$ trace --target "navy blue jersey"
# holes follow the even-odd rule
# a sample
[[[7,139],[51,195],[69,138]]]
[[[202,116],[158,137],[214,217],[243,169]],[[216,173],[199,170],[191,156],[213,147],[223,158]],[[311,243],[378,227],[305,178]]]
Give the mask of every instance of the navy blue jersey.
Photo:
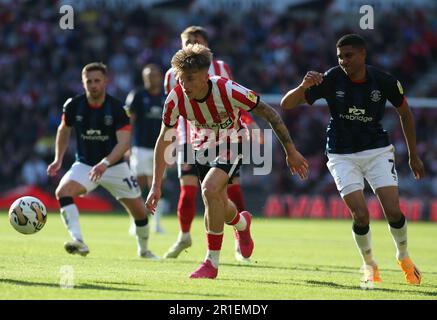
[[[96,107],[90,106],[84,94],[66,100],[63,109],[63,118],[66,125],[75,129],[77,142],[77,147],[76,160],[91,166],[95,165],[98,163],[111,152],[117,143],[116,131],[129,125],[129,119],[123,107],[123,103],[117,99],[107,94],[104,102],[102,106]],[[124,161],[121,159],[114,165]]]
[[[401,85],[394,77],[372,66],[366,65],[366,80],[360,83],[352,82],[342,69],[338,66],[326,71],[323,77],[323,82],[319,85],[308,88],[305,92],[306,101],[310,104],[320,98],[326,99],[331,115],[329,124],[327,128],[327,141],[326,146],[327,152],[343,154],[352,153],[388,146],[390,142],[387,132],[382,128],[381,121],[384,115],[386,102],[388,99],[394,107],[398,107],[402,105],[404,97]]]
[[[160,132],[162,121],[162,115],[163,107],[166,98],[163,92],[158,95],[151,95],[147,90],[143,89],[131,91],[126,99],[126,105],[125,107],[129,113],[134,116],[135,121],[132,121],[132,145],[134,146],[153,149]]]

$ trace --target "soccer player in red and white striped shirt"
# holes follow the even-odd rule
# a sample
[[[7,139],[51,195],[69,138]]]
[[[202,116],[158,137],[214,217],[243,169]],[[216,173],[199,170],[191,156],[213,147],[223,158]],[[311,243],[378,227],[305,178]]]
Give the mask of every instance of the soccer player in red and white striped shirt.
[[[178,138],[179,146],[185,153],[179,153],[177,162],[178,170],[178,175],[180,182],[180,192],[177,210],[180,230],[177,240],[164,255],[164,258],[177,258],[181,252],[191,246],[192,242],[190,231],[191,225],[195,216],[196,198],[198,190],[198,181],[197,172],[195,166],[190,164],[182,155],[187,154],[189,142],[189,124],[185,118],[180,117],[177,126]],[[200,26],[189,26],[181,34],[182,49],[190,44],[198,43],[208,47],[208,35],[206,29]],[[240,184],[239,169],[227,188],[228,196],[234,203],[239,211],[244,211],[246,208],[244,202]],[[213,59],[209,67],[208,72],[209,76],[220,76],[232,80],[232,75],[228,66],[224,61]],[[178,85],[174,69],[170,68],[166,73],[164,83],[165,94],[167,94]],[[258,125],[253,120],[248,112],[242,110],[242,119],[248,128],[253,129],[259,129]],[[244,260],[239,253],[237,247],[236,258],[240,260]]]
[[[179,79],[179,85],[172,90],[168,96],[163,110],[163,123],[160,135],[155,146],[153,183],[146,202],[147,208],[153,212],[161,195],[162,178],[166,164],[164,155],[171,142],[164,138],[169,129],[175,126],[180,115],[189,121],[194,127],[194,133],[195,164],[201,184],[202,195],[205,206],[205,219],[208,248],[206,258],[199,268],[191,274],[191,278],[215,278],[218,273],[219,258],[223,237],[224,224],[233,225],[242,256],[249,259],[255,246],[250,233],[251,217],[250,212],[244,211],[239,213],[233,202],[227,198],[227,184],[241,164],[242,153],[239,149],[234,155],[235,149],[230,148],[213,159],[205,159],[206,153],[215,153],[218,145],[234,143],[232,137],[219,135],[224,133],[233,133],[241,129],[240,110],[250,111],[269,122],[285,151],[287,163],[292,173],[298,173],[301,179],[307,178],[308,162],[296,149],[285,125],[277,112],[271,107],[262,101],[256,93],[228,79],[219,77],[209,77],[208,71],[212,58],[212,53],[208,48],[196,43],[180,50],[172,57],[172,65]]]

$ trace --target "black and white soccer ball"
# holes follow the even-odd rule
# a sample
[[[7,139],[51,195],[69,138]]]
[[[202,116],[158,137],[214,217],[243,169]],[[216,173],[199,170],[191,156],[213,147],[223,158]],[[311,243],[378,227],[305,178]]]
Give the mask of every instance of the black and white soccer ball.
[[[34,197],[28,196],[24,196],[14,201],[9,210],[9,220],[14,229],[23,234],[33,234],[41,230],[44,226],[47,220],[47,212],[44,204],[38,199]]]

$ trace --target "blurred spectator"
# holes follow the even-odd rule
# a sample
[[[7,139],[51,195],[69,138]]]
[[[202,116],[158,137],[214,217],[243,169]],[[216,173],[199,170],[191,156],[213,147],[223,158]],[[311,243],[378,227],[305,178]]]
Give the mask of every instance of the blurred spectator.
[[[46,172],[47,164],[40,158],[34,153],[32,153],[29,159],[24,163],[21,174],[23,183],[27,185],[45,186],[48,180],[48,177]]]
[[[285,11],[278,13],[267,10],[244,13],[236,20],[237,11],[231,15],[221,12],[190,15],[189,11],[180,10],[176,15],[173,10],[134,8],[133,4],[122,10],[90,9],[75,12],[75,30],[60,30],[59,25],[59,2],[46,1],[0,1],[0,70],[2,77],[0,85],[0,190],[18,185],[21,181],[15,172],[25,171],[23,165],[38,141],[49,141],[55,134],[65,100],[82,89],[80,78],[81,66],[92,61],[102,61],[110,66],[111,80],[108,92],[119,98],[125,97],[129,88],[141,83],[137,70],[147,63],[156,63],[166,70],[170,65],[170,59],[180,46],[179,33],[189,24],[200,24],[207,27],[211,36],[210,43],[215,50],[214,55],[228,62],[238,82],[260,93],[282,94],[297,84],[309,68],[322,71],[337,63],[332,44],[345,32],[361,32],[372,49],[367,61],[390,72],[401,81],[408,95],[408,91],[437,60],[437,34],[436,11],[410,7],[393,9],[375,17],[375,31],[364,31],[337,12],[326,11],[302,12]],[[284,175],[285,163],[280,159],[274,159],[274,173],[269,176],[243,179],[243,184],[267,187],[268,191],[304,193],[336,192],[325,165],[324,148],[324,131],[329,118],[325,109],[317,108],[301,117],[299,109],[284,113],[284,118],[294,139],[311,163],[311,178],[304,183],[296,183],[291,175]],[[417,120],[417,132],[419,152],[424,160],[429,177],[423,190],[413,186],[408,166],[407,155],[398,118],[388,118],[392,141],[397,149],[397,162],[402,192],[413,195],[437,195],[437,112],[433,109],[413,109]],[[428,92],[437,96],[437,83],[430,86]]]

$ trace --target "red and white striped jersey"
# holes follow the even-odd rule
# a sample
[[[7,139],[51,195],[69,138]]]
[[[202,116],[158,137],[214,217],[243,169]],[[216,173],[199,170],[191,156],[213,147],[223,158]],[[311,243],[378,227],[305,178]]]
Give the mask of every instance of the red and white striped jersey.
[[[211,76],[219,76],[233,80],[232,75],[229,66],[225,62],[221,60],[216,60],[214,58],[209,68],[208,73]],[[179,85],[172,67],[165,73],[164,84],[164,91],[167,96],[173,88]],[[185,144],[189,135],[188,125],[187,120],[181,117],[177,126],[179,144]]]
[[[219,142],[225,141],[229,136],[231,132],[235,133],[245,126],[240,120],[241,111],[251,111],[259,103],[259,97],[255,92],[240,85],[231,80],[222,77],[214,76],[209,79],[210,90],[208,95],[203,101],[198,101],[194,99],[190,99],[185,95],[181,86],[177,85],[169,94],[166,100],[163,112],[163,121],[166,126],[170,127],[174,127],[177,123],[180,116],[188,121],[191,126],[191,141],[195,150],[202,148],[214,146]]]

